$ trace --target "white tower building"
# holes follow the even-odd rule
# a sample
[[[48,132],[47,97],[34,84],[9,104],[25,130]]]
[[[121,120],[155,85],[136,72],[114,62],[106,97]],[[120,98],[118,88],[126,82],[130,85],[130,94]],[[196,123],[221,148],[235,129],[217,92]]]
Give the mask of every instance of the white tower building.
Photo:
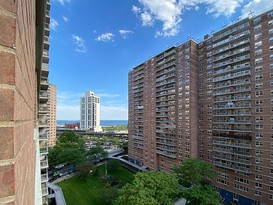
[[[85,130],[92,130],[96,132],[98,132],[102,131],[100,124],[100,97],[95,96],[93,91],[87,91],[84,97],[81,97],[80,106],[81,117],[80,120],[80,129]]]

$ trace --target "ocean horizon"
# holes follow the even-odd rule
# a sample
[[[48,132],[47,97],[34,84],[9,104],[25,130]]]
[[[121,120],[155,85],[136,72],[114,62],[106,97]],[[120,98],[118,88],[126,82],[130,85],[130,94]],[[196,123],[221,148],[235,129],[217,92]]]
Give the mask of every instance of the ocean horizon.
[[[128,120],[101,120],[100,123],[101,126],[105,126],[118,125],[126,125],[128,124]],[[57,125],[62,125],[67,124],[78,123],[81,121],[77,120],[56,120]]]

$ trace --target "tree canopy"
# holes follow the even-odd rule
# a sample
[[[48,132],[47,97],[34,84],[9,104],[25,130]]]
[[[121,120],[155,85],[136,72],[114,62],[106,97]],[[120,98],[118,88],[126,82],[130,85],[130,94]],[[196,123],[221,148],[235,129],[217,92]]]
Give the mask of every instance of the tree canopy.
[[[86,152],[84,146],[84,140],[79,137],[81,136],[79,136],[72,131],[64,131],[58,138],[57,144],[54,147],[49,149],[48,160],[49,158],[49,166],[54,166],[58,164],[67,163],[74,164],[72,165],[77,165],[85,161],[85,156]]]
[[[209,185],[207,178],[211,179],[215,176],[215,172],[213,169],[213,165],[209,163],[202,160],[196,159],[190,159],[182,162],[181,166],[175,169],[175,171],[178,175],[184,182],[189,183],[191,187],[182,191],[182,196],[187,200],[186,205],[216,205],[220,204],[221,200],[220,196],[211,185]]]
[[[119,195],[116,201],[116,204],[123,205],[162,205],[166,205],[173,204],[173,198],[178,194],[179,190],[179,185],[175,174],[170,174],[162,171],[155,172],[151,171],[149,172],[140,172],[136,174],[132,184],[127,184],[118,191]]]
[[[188,159],[190,160],[185,160],[180,167],[176,168],[175,167],[175,171],[178,175],[180,179],[181,178],[192,185],[199,184],[204,180],[205,180],[205,177],[212,178],[215,176],[215,173],[213,169],[213,165],[212,164],[199,159]]]

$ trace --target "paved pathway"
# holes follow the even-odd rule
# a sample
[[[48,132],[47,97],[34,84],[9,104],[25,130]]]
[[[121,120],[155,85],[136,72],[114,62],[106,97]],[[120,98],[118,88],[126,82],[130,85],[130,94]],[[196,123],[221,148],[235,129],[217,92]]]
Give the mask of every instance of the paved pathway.
[[[56,204],[57,205],[66,205],[66,203],[62,190],[59,186],[52,184],[48,182],[47,184],[49,188],[53,190],[54,192],[54,196]]]

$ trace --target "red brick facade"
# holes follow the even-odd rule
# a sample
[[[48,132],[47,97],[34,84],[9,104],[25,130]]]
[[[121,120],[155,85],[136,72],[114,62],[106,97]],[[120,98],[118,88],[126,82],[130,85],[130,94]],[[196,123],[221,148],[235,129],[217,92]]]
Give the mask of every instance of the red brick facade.
[[[34,131],[36,124],[37,113],[36,109],[37,95],[37,77],[35,65],[35,59],[36,15],[36,2],[31,0],[0,0],[0,95],[0,204],[35,205],[35,148]]]

